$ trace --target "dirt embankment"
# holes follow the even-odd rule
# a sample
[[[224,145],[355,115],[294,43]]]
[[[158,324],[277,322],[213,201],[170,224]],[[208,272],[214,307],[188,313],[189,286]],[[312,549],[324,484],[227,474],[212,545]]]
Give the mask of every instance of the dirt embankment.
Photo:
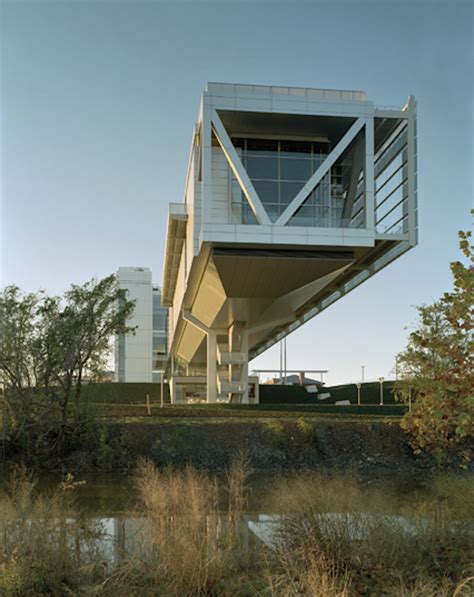
[[[434,468],[435,461],[428,456],[414,456],[406,437],[397,423],[280,421],[270,420],[266,421],[222,421],[206,422],[184,421],[157,424],[143,423],[108,423],[102,447],[97,455],[85,451],[74,453],[63,464],[69,470],[76,469],[83,470],[97,468],[112,470],[126,470],[135,468],[136,460],[142,457],[150,459],[158,466],[182,467],[188,465],[217,472],[226,469],[239,452],[245,452],[253,471],[280,472],[314,469],[335,471],[350,470],[362,473],[416,472]],[[459,469],[459,463],[454,460],[450,467]]]

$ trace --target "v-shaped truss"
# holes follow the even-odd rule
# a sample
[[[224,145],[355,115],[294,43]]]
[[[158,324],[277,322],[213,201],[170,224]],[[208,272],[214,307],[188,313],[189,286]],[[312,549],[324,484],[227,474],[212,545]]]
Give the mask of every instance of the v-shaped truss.
[[[211,117],[212,129],[233,172],[259,224],[271,225],[270,219],[264,208],[246,171],[224,126],[216,110],[214,109]]]
[[[340,140],[318,168],[292,200],[273,225],[252,183],[228,134],[216,110],[213,109],[211,119],[212,129],[233,172],[259,224],[282,226],[286,225],[291,218],[317,186],[363,127],[365,123],[365,118],[358,118]]]

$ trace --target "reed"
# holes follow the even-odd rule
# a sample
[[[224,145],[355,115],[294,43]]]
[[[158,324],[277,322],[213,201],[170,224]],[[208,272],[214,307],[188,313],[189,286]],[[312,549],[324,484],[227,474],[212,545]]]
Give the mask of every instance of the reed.
[[[58,485],[52,492],[38,492],[36,479],[22,466],[12,470],[6,489],[0,493],[0,595],[35,595],[39,594],[62,595],[95,582],[100,573],[102,558],[98,539],[103,536],[103,530],[99,525],[81,516],[75,505],[74,494],[75,485],[72,479]]]
[[[291,478],[279,478],[274,488],[270,489],[266,511],[280,513],[272,550],[252,536],[244,523],[249,491],[249,467],[244,455],[238,455],[223,479],[189,467],[183,470],[159,469],[146,459],[139,464],[135,477],[137,508],[144,520],[136,552],[125,554],[121,561],[105,566],[101,545],[104,535],[100,527],[82,516],[75,504],[76,483],[70,478],[50,492],[38,492],[36,480],[23,468],[14,469],[6,488],[0,495],[0,595],[63,595],[67,594],[165,596],[291,596],[344,597],[367,594],[382,594],[406,597],[466,597],[474,591],[474,536],[472,530],[474,499],[472,481],[457,477],[437,485],[437,495],[407,504],[402,516],[398,516],[400,500],[391,504],[386,490],[368,491],[356,477],[301,474]]]
[[[303,475],[280,486],[274,494],[274,504],[277,511],[284,512],[277,536],[278,552],[276,560],[286,579],[293,578],[309,587],[311,578],[321,580],[320,594],[346,594],[348,585],[370,591],[390,590],[395,594],[428,594],[451,595],[473,572],[474,537],[472,530],[474,499],[471,482],[463,485],[463,495],[427,502],[420,510],[410,511],[405,518],[391,513],[386,494],[375,491],[368,497],[357,480],[349,477],[329,479],[319,475]],[[329,588],[329,582],[336,583],[332,589],[324,588],[323,579]],[[431,586],[439,587],[438,593],[429,593]],[[458,481],[458,489],[463,482]]]
[[[118,580],[122,586],[134,586],[146,594],[192,595],[213,594],[223,594],[226,583],[230,583],[252,563],[248,545],[243,546],[240,526],[241,516],[246,504],[246,482],[248,475],[245,457],[239,456],[226,474],[226,507],[222,508],[217,478],[189,467],[181,471],[175,471],[171,469],[159,470],[150,462],[145,460],[139,464],[135,481],[138,497],[138,507],[144,514],[147,522],[142,531],[142,550],[138,559],[126,563],[115,572],[115,581],[106,583],[111,594],[116,589]],[[124,575],[124,566],[130,573]]]

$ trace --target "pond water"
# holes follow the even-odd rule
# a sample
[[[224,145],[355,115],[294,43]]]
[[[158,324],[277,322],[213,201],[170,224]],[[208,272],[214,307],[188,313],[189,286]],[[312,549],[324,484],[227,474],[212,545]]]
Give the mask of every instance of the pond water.
[[[329,475],[314,473],[322,480],[344,479],[357,480],[363,491],[369,495],[376,490],[390,495],[391,508],[396,501],[401,505],[427,499],[442,499],[451,483],[461,480],[474,488],[474,474],[443,474],[422,476],[418,475],[393,475],[389,477],[364,477],[339,474]],[[77,473],[72,480],[78,483],[76,494],[77,503],[81,509],[91,515],[120,515],[135,508],[137,495],[134,486],[134,475],[117,473],[91,473],[83,474]],[[306,476],[311,477],[311,473],[291,474],[286,475],[278,473],[273,474],[264,473],[251,475],[248,482],[249,511],[258,511],[265,502],[269,494],[282,483]],[[64,477],[59,474],[35,474],[39,491],[47,491],[64,481]],[[6,488],[9,477],[7,473],[0,471],[0,490]],[[225,477],[218,477],[221,490],[225,491]]]
[[[389,478],[358,478],[348,475],[302,474],[298,475],[252,475],[248,481],[247,504],[241,520],[242,531],[271,548],[274,542],[274,532],[285,512],[285,499],[281,500],[282,494],[288,498],[294,492],[305,492],[308,487],[317,488],[315,498],[323,517],[323,524],[331,525],[342,516],[346,516],[346,523],[351,525],[350,515],[347,521],[347,514],[354,511],[367,517],[387,516],[397,524],[402,523],[408,533],[412,532],[412,517],[432,516],[454,498],[462,500],[461,516],[469,518],[473,508],[463,507],[470,503],[474,504],[474,475],[441,475],[426,477],[393,476]],[[132,556],[142,548],[147,535],[147,518],[139,506],[133,476],[110,474],[76,475],[74,481],[79,482],[76,491],[77,506],[90,522],[99,524],[104,533],[100,541],[102,554],[110,562],[116,562],[125,557]],[[38,491],[47,491],[63,480],[58,476],[48,475],[38,478]],[[226,481],[223,476],[219,481],[223,512],[225,513]],[[6,487],[7,479],[4,475],[0,480],[0,488]],[[354,526],[354,539],[358,539],[357,530]],[[472,517],[467,522],[472,525]]]
[[[284,484],[291,489],[293,481],[317,478],[322,486],[326,484],[330,488],[336,482],[340,485],[350,487],[355,483],[369,505],[375,495],[381,496],[387,513],[400,514],[418,510],[429,505],[442,504],[459,491],[474,492],[474,474],[438,474],[422,476],[418,475],[395,475],[388,477],[357,477],[350,474],[337,474],[333,475],[302,473],[293,475],[271,474],[257,474],[251,475],[247,484],[247,514],[258,514],[274,507],[274,494]],[[81,483],[76,490],[77,503],[80,509],[91,516],[114,517],[137,511],[137,496],[134,486],[134,476],[128,475],[99,473],[74,476],[74,481]],[[38,478],[38,488],[48,490],[63,480],[59,475],[44,475]],[[225,494],[226,479],[220,476],[219,483],[222,494]],[[5,486],[8,477],[2,476],[0,480],[0,488]],[[351,506],[351,501],[349,496],[347,505]]]

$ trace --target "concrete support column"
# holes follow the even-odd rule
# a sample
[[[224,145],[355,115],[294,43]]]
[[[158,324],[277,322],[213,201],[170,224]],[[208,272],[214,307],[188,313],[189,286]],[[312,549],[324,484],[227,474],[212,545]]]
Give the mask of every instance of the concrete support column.
[[[173,373],[170,377],[169,381],[169,385],[170,399],[171,404],[175,404],[177,399],[176,392],[176,382]]]
[[[215,403],[217,400],[217,336],[216,331],[209,329],[207,332],[207,403]]]

